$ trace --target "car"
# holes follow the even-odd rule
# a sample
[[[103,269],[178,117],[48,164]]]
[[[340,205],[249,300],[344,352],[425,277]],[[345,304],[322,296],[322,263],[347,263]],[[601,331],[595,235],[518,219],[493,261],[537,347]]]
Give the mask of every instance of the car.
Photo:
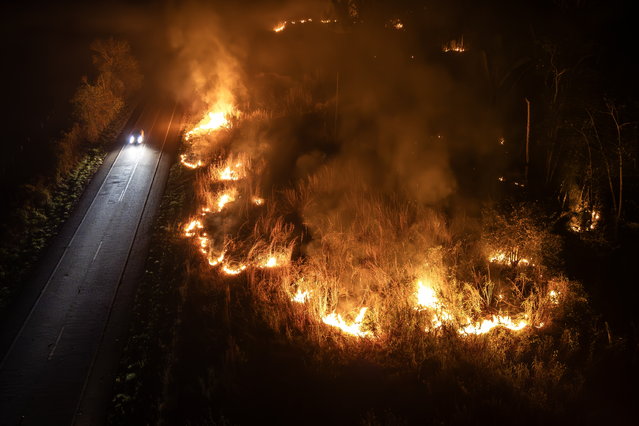
[[[144,130],[142,129],[136,129],[130,134],[128,142],[130,144],[141,145],[144,141]]]

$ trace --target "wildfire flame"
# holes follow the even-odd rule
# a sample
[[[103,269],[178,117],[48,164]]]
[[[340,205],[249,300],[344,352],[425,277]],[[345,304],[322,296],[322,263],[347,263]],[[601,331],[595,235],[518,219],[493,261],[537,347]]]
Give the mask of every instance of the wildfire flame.
[[[460,39],[461,40],[458,40],[454,39],[450,41],[442,46],[442,50],[443,52],[447,52],[462,53],[466,51],[466,49],[464,45],[464,40],[462,35]]]
[[[520,258],[514,253],[497,252],[488,257],[489,262],[503,265],[512,266],[535,266],[535,264],[531,262],[531,260],[527,258]]]
[[[221,171],[220,171],[219,175],[219,179],[225,181],[232,181],[239,180],[239,175],[236,170],[232,170],[230,166],[228,166]]]
[[[590,231],[594,230],[598,227],[601,217],[599,212],[595,210],[582,209],[581,211],[575,212],[571,218],[569,225],[571,230],[577,233],[581,233]]]
[[[360,309],[358,314],[352,323],[348,323],[343,319],[341,315],[334,312],[322,318],[322,321],[326,324],[339,329],[345,333],[358,337],[372,337],[372,332],[362,330],[362,323],[368,309],[366,306]]]
[[[419,307],[424,308],[438,309],[441,308],[441,304],[433,288],[429,286],[424,285],[422,281],[418,281],[417,286],[417,291],[416,295],[417,299],[417,303]]]
[[[230,123],[227,117],[227,112],[221,111],[216,112],[208,112],[206,116],[202,119],[198,125],[191,130],[185,134],[185,140],[189,140],[193,136],[198,136],[203,135],[222,128],[230,128]]]
[[[180,158],[181,164],[182,164],[187,167],[193,169],[203,166],[203,162],[200,160],[194,161],[196,162],[189,161],[187,155],[185,154],[181,154]]]
[[[264,268],[273,268],[278,266],[277,258],[274,256],[270,256],[266,262],[261,265],[260,266]]]
[[[307,290],[303,291],[299,288],[296,293],[291,299],[291,301],[298,303],[306,303],[310,297],[310,291]]]
[[[219,194],[217,200],[217,211],[220,212],[224,209],[226,205],[230,203],[235,201],[237,196],[237,189],[230,189],[225,191],[224,191]]]
[[[246,270],[247,266],[243,264],[241,264],[236,267],[235,268],[228,265],[229,264],[224,264],[221,269],[225,274],[230,275],[237,275]]]
[[[521,319],[517,324],[508,316],[493,316],[492,319],[485,319],[478,323],[470,324],[457,331],[462,334],[473,334],[478,335],[487,333],[496,327],[500,326],[515,331],[521,330],[529,325],[527,321]]]
[[[289,24],[291,25],[311,23],[314,22],[312,18],[305,18],[301,19],[288,21],[281,21],[276,24],[272,29],[274,32],[279,33],[285,30]],[[322,24],[338,23],[337,19],[321,19],[318,21]]]
[[[209,257],[208,260],[209,265],[212,266],[216,266],[223,262],[226,254],[226,252],[224,251],[216,258]]]
[[[194,230],[199,229],[203,229],[203,225],[199,219],[194,219],[189,222],[189,223],[185,225],[184,232],[185,236],[187,237],[191,237],[195,236],[195,234]]]
[[[386,26],[386,27],[390,27],[396,30],[400,30],[404,28],[404,24],[402,22],[399,18],[393,18],[395,19],[391,19]]]
[[[272,237],[279,232],[279,228],[271,233],[270,241],[266,242],[262,228],[255,232],[257,242],[247,254],[235,253],[236,245],[226,245],[222,251],[214,245],[205,232],[204,219],[193,219],[184,225],[183,232],[186,237],[193,238],[193,242],[211,267],[217,267],[222,274],[236,276],[248,269],[280,268],[270,274],[275,277],[280,270],[288,274],[294,245],[287,245],[287,237]],[[427,332],[445,326],[461,335],[482,335],[497,327],[518,331],[531,325],[526,319],[516,320],[507,314],[513,314],[515,318],[521,318],[521,314],[513,313],[493,315],[488,319],[487,314],[472,319],[464,313],[455,298],[444,298],[441,294],[450,295],[442,282],[432,282],[424,279],[417,281],[414,293],[409,294],[411,306],[430,321],[424,326]],[[212,185],[207,180],[203,186],[205,205],[199,211],[198,216],[219,213],[229,204],[243,197],[250,197],[251,202],[257,206],[263,205],[265,200],[248,192],[249,185],[236,185],[237,181],[251,177],[250,173],[257,173],[253,165],[261,165],[246,154],[231,156],[208,167],[206,178],[217,183]],[[309,309],[316,321],[338,329],[347,335],[360,338],[379,336],[379,325],[372,325],[370,320],[364,325],[369,307],[362,307],[350,313],[330,313],[322,304]],[[185,134],[185,139],[207,134],[217,130],[230,127],[229,116],[231,108],[208,112],[195,128]],[[504,250],[500,248],[487,258],[490,262],[508,265],[531,265],[531,259],[520,258],[517,250]],[[296,303],[306,304],[317,287],[299,281],[293,288],[298,287],[293,296],[288,288],[284,289],[287,298]],[[203,161],[194,159],[193,154],[182,154],[181,161],[187,167],[195,169],[204,165]],[[463,36],[459,41],[453,40],[443,47],[443,51],[464,52]],[[313,19],[303,19],[296,21],[282,21],[274,28],[274,32],[282,32],[288,25],[305,24]],[[553,304],[559,304],[559,291],[553,289],[548,292],[546,301]],[[398,18],[390,21],[394,29],[403,29],[404,25]],[[599,214],[593,211],[592,227],[599,219]],[[322,25],[338,21],[321,19]],[[363,300],[360,305],[372,306],[369,301]],[[498,294],[499,300],[503,300],[504,295]],[[236,247],[244,247],[244,241]],[[543,322],[534,327],[543,327]],[[295,263],[294,273],[299,264]],[[498,142],[504,144],[503,138]],[[259,193],[254,187],[252,191]],[[265,273],[255,275],[270,275]]]

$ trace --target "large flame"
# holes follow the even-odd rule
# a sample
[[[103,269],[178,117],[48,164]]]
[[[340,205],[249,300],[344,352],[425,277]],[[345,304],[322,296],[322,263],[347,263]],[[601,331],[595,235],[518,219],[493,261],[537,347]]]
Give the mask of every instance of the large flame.
[[[198,125],[185,134],[185,140],[188,140],[194,136],[204,135],[216,130],[230,127],[230,122],[228,118],[231,109],[229,106],[229,111],[222,111],[208,112]]]

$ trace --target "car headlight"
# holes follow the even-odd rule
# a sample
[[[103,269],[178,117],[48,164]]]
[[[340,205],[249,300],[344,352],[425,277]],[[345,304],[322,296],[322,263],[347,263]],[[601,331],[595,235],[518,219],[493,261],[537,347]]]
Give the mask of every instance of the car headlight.
[[[135,142],[135,138],[132,134],[129,139],[129,143],[133,143]]]
[[[140,135],[140,137],[139,135],[137,140],[139,144],[140,143],[143,141],[143,136]]]

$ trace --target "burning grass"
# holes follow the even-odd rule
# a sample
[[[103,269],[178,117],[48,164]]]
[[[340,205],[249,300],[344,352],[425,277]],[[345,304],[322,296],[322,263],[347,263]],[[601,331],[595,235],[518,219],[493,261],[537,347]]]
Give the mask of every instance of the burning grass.
[[[208,410],[215,406],[214,419],[232,417],[251,423],[257,419],[235,407],[247,400],[286,423],[302,422],[309,398],[322,398],[312,388],[323,382],[337,398],[352,401],[346,421],[353,424],[382,415],[372,407],[388,407],[390,412],[405,413],[406,404],[421,408],[427,400],[429,416],[410,414],[408,418],[433,422],[450,419],[450,412],[469,421],[497,399],[502,423],[514,423],[523,412],[559,412],[569,396],[578,393],[583,379],[578,367],[567,368],[567,359],[585,358],[583,342],[601,345],[600,335],[588,320],[586,303],[578,284],[562,276],[558,256],[561,246],[550,231],[549,223],[533,205],[522,204],[509,209],[485,209],[477,224],[458,230],[439,209],[414,202],[400,190],[388,195],[349,171],[357,167],[329,161],[291,186],[266,190],[262,187],[263,174],[269,171],[263,150],[246,149],[247,143],[232,143],[235,136],[212,133],[201,138],[211,141],[200,158],[203,163],[195,172],[196,205],[192,217],[183,223],[181,231],[201,260],[192,272],[191,286],[185,290],[186,304],[204,304],[200,310],[185,313],[184,333],[191,340],[184,345],[204,349],[197,357],[186,349],[176,348],[182,367],[195,357],[202,367],[187,366],[192,382],[203,388]],[[263,395],[235,394],[233,389],[269,389],[276,380],[283,380],[293,388],[304,389],[303,395],[278,387],[296,407],[285,413],[275,412]],[[374,366],[371,384],[355,373],[360,363]],[[414,395],[414,402],[394,403],[392,395]],[[379,397],[358,398],[363,386],[369,386]],[[236,126],[251,126],[253,114],[246,112]],[[331,422],[344,413],[328,412],[319,417]],[[263,127],[265,114],[255,114],[255,123]],[[449,402],[463,400],[464,410]],[[398,373],[402,378],[394,382],[388,380]],[[184,372],[172,372],[183,381]],[[347,390],[344,383],[358,383]]]
[[[272,195],[270,199],[259,198],[252,182],[259,181],[264,168],[251,167],[254,163],[265,163],[253,153],[226,151],[219,148],[208,154],[213,160],[197,178],[197,191],[202,219],[193,219],[184,225],[184,235],[192,239],[210,266],[229,277],[245,273],[256,300],[268,301],[269,313],[265,315],[276,329],[289,320],[291,302],[307,312],[308,320],[318,324],[312,329],[318,334],[313,340],[323,340],[333,330],[358,338],[373,339],[383,345],[397,329],[405,326],[422,330],[424,335],[450,329],[462,336],[485,334],[496,328],[503,328],[518,332],[524,329],[545,327],[552,322],[560,308],[559,293],[570,298],[571,284],[560,288],[551,282],[559,282],[548,261],[556,250],[556,242],[542,225],[532,220],[533,212],[526,205],[504,215],[491,210],[484,213],[484,234],[464,245],[451,234],[445,217],[431,208],[409,201],[400,193],[389,195],[372,188],[355,173],[349,174],[356,166],[330,162],[294,187]],[[397,323],[405,320],[410,312],[411,324]]]

